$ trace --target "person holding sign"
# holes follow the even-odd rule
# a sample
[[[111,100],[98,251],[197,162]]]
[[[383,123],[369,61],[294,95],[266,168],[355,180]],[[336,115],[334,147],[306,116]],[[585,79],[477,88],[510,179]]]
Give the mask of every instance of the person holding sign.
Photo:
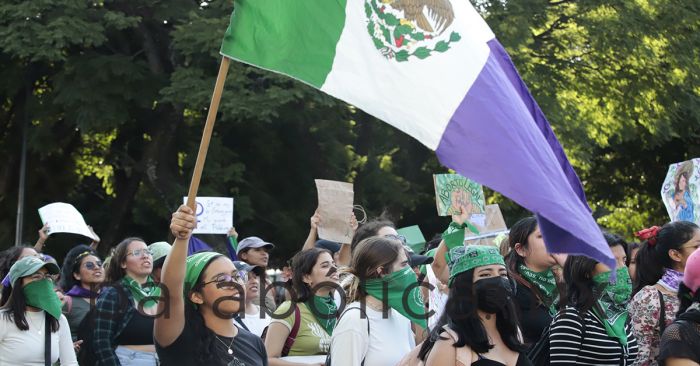
[[[165,261],[161,275],[161,285],[169,290],[164,301],[159,303],[159,313],[168,310],[170,315],[157,317],[155,321],[154,336],[159,357],[162,365],[192,365],[225,366],[230,365],[267,366],[267,355],[261,339],[244,329],[240,328],[231,320],[241,309],[245,285],[243,275],[236,268],[233,262],[225,256],[214,252],[199,252],[187,258],[187,250],[189,239],[197,222],[193,210],[183,204],[172,216],[170,228],[176,238]]]

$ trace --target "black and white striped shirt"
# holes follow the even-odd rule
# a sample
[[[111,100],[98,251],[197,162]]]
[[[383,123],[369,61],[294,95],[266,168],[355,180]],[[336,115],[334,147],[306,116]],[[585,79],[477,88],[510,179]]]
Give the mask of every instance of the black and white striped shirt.
[[[629,321],[625,327],[628,339],[628,346],[623,346],[617,338],[608,335],[601,320],[590,310],[585,314],[584,325],[578,312],[575,308],[567,306],[564,310],[560,311],[555,318],[550,329],[550,365],[589,365],[593,366],[606,365],[631,365],[637,356],[638,348],[637,341],[633,333]]]

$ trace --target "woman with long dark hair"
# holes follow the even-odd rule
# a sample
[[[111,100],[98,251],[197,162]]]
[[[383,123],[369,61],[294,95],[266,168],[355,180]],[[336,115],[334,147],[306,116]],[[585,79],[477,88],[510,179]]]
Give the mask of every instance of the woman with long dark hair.
[[[612,273],[608,267],[590,258],[582,256],[568,256],[563,270],[566,287],[565,307],[560,310],[552,323],[550,331],[550,365],[631,365],[638,353],[638,346],[625,307],[631,292],[631,283],[622,257],[618,261],[615,281],[611,281]]]
[[[665,224],[662,228],[654,227],[636,233],[643,241],[636,257],[636,273],[633,297],[628,306],[630,318],[634,320],[634,332],[639,341],[640,352],[634,366],[646,366],[655,365],[659,349],[659,343],[665,327],[671,324],[679,308],[678,291],[683,275],[687,258],[700,246],[700,229],[695,223],[680,221]]]
[[[53,289],[53,283],[51,276],[59,273],[58,267],[51,263],[46,263],[33,255],[17,260],[10,269],[9,276],[12,290],[5,305],[0,310],[0,365],[15,365],[44,366],[48,361],[52,364],[60,360],[62,366],[78,366],[67,320],[61,313],[61,304]],[[47,336],[50,344],[50,354],[45,347]],[[46,334],[47,329],[50,335]]]
[[[528,217],[520,220],[511,227],[508,239],[510,251],[506,259],[509,272],[517,284],[517,291],[514,297],[515,303],[519,311],[524,341],[528,344],[535,344],[540,338],[551,323],[558,310],[560,286],[554,273],[551,268],[558,264],[556,258],[549,254],[535,217]]]
[[[509,278],[505,264],[497,248],[489,246],[470,245],[449,250],[450,260],[449,297],[440,320],[420,349],[417,357],[428,366],[436,365],[477,366],[501,366],[510,365],[521,366],[532,365],[523,352],[525,348],[519,333],[516,311],[513,301],[515,289],[514,284]]]
[[[90,353],[94,353],[97,365],[115,365],[156,366],[157,360],[153,338],[153,327],[157,304],[160,297],[160,289],[150,277],[153,262],[150,250],[142,239],[133,237],[123,240],[117,245],[107,270],[106,281],[110,284],[102,289],[96,303],[96,316],[94,320],[93,336],[91,340],[83,340],[92,342]]]
[[[680,308],[675,321],[666,328],[661,339],[658,360],[660,366],[695,366],[700,365],[700,251],[695,251],[687,260],[683,280],[679,287]]]
[[[338,285],[338,272],[331,253],[326,249],[313,248],[297,253],[292,260],[292,288],[290,292],[292,300],[282,303],[275,312],[270,323],[265,341],[270,365],[294,365],[298,364],[281,358],[288,356],[316,356],[311,358],[314,365],[318,365],[316,359],[322,361],[327,353],[336,322],[337,312],[337,306],[330,292]]]
[[[176,238],[171,250],[165,260],[161,275],[161,285],[169,291],[158,305],[158,312],[168,311],[168,316],[160,316],[155,319],[154,337],[161,365],[192,365],[223,366],[230,365],[267,366],[266,352],[260,338],[237,326],[232,319],[241,309],[244,294],[245,274],[238,271],[231,260],[225,256],[214,252],[203,252],[187,257],[188,242],[197,221],[192,209],[183,205],[172,216],[170,228]]]
[[[96,252],[86,245],[78,245],[70,250],[65,257],[63,265],[61,269],[61,287],[65,291],[63,311],[67,319],[71,329],[71,335],[74,342],[78,341],[78,330],[81,323],[94,305],[99,294],[100,287],[104,281],[105,277],[102,261]]]

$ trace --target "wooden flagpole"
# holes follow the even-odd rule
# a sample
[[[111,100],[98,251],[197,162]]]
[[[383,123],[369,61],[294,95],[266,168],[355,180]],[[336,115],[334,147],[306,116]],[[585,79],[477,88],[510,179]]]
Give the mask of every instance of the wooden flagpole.
[[[201,178],[211,137],[213,130],[225,81],[229,67],[230,59],[226,57],[222,58],[212,97],[206,121],[201,140],[196,162],[193,173],[188,193],[187,206],[196,211],[195,201]]]

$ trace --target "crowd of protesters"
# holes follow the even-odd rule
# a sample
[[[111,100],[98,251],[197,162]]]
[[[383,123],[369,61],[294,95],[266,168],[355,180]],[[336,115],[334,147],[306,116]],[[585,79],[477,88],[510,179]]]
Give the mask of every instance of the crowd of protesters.
[[[700,252],[700,228],[692,222],[678,221],[636,232],[640,242],[629,243],[619,235],[602,231],[617,262],[614,269],[587,257],[549,253],[535,217],[526,217],[514,224],[500,246],[464,244],[467,210],[453,217],[445,232],[427,243],[422,253],[413,252],[391,221],[376,219],[359,225],[352,214],[351,223],[354,234],[350,243],[337,243],[317,238],[322,218],[317,211],[310,219],[310,233],[283,271],[281,282],[267,276],[275,245],[255,235],[239,240],[234,228],[227,234],[235,249],[227,255],[210,250],[190,252],[190,243],[197,220],[191,209],[183,205],[172,215],[170,229],[175,239],[171,244],[161,241],[150,244],[137,237],[126,238],[112,248],[108,258],[101,258],[96,249],[99,241],[70,248],[60,268],[54,259],[41,253],[48,238],[46,225],[39,232],[39,239],[33,247],[11,247],[0,254],[0,276],[3,280],[0,301],[0,365],[244,365],[343,365],[347,366],[424,365],[492,366],[561,365],[700,365]]]

